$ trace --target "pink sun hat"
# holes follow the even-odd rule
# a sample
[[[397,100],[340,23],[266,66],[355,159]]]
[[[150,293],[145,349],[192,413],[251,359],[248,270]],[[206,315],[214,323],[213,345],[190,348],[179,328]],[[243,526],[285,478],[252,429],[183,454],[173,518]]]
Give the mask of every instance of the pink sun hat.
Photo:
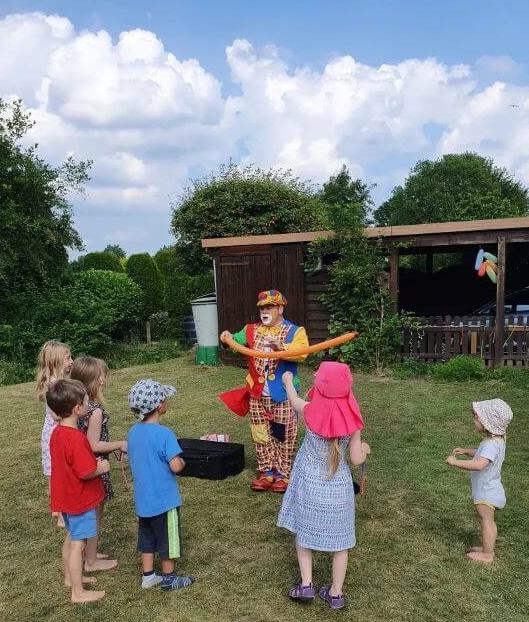
[[[309,392],[310,401],[304,409],[304,417],[307,427],[316,434],[324,438],[337,438],[350,435],[364,428],[364,424],[358,404],[352,390],[353,378],[349,368],[345,363],[331,362],[323,362],[316,372],[314,385]]]

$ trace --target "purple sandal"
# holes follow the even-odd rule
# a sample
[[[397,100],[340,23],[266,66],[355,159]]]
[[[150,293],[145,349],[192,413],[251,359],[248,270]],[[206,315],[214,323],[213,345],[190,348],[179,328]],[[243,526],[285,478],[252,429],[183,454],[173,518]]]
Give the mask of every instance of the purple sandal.
[[[296,585],[290,589],[288,594],[291,599],[302,602],[311,602],[315,599],[316,591],[312,584],[307,585],[309,586],[304,586],[300,583],[301,584]]]
[[[343,595],[337,596],[332,596],[330,593],[330,586],[324,586],[320,589],[319,594],[320,598],[328,603],[329,606],[333,609],[341,609],[345,607],[345,599]]]

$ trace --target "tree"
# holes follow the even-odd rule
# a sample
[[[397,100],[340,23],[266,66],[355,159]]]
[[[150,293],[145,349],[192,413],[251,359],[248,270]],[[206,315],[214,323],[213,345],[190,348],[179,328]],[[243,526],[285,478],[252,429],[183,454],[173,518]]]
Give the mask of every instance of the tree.
[[[119,245],[115,244],[114,245],[108,244],[103,251],[105,253],[109,253],[113,254],[120,259],[122,259],[126,258],[126,254],[125,252]]]
[[[348,209],[340,211],[341,215],[347,215],[349,221],[363,225],[367,224],[369,211],[373,203],[370,194],[370,187],[359,179],[353,180],[349,172],[348,168],[344,165],[340,171],[335,175],[331,176],[328,182],[323,185],[323,188],[319,195],[322,201],[330,206],[340,206]]]
[[[325,207],[309,185],[294,177],[291,172],[278,169],[264,170],[251,166],[242,169],[232,163],[227,166],[221,167],[219,173],[193,182],[180,199],[173,203],[172,230],[177,239],[177,245],[187,256],[186,269],[191,272],[201,273],[210,266],[210,262],[202,250],[200,242],[202,238],[296,232],[322,229],[325,224]]]
[[[467,152],[460,154],[448,154],[434,161],[427,160],[419,162],[412,170],[403,187],[399,186],[394,189],[391,197],[374,212],[376,223],[383,226],[523,216],[529,215],[529,194],[527,189],[503,168],[496,167],[491,159]]]
[[[399,315],[394,308],[389,291],[384,252],[380,242],[365,236],[362,225],[350,219],[350,205],[338,205],[331,213],[331,227],[335,234],[332,238],[317,240],[309,245],[309,261],[316,264],[320,256],[331,256],[334,260],[329,267],[328,289],[320,298],[330,313],[329,331],[333,335],[338,335],[351,331],[358,331],[359,337],[334,350],[333,354],[342,361],[357,368],[380,369],[394,361],[400,343],[401,329],[409,320],[405,315]]]
[[[99,270],[106,270],[121,273],[125,272],[123,266],[119,258],[115,254],[104,251],[92,252],[80,257],[74,262],[72,262],[71,267],[73,271],[84,271],[92,269]]]
[[[32,126],[29,114],[24,113],[21,100],[9,103],[0,98],[0,305],[4,303],[9,294],[48,287],[60,278],[68,264],[68,249],[82,249],[81,238],[73,226],[71,206],[68,201],[69,194],[74,191],[82,191],[87,179],[91,162],[76,162],[70,157],[59,167],[52,167],[37,155],[37,145],[25,148],[18,143]]]
[[[165,305],[164,284],[163,277],[152,257],[147,253],[131,255],[128,259],[126,266],[126,271],[129,277],[140,286],[143,292],[143,302],[141,311],[141,315],[144,320],[148,320],[152,314],[164,309]]]

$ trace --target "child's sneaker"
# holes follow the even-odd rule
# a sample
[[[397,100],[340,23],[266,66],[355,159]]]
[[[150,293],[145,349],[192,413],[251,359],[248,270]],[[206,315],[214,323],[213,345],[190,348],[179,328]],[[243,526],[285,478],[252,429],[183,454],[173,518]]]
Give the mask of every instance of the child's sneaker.
[[[330,593],[330,586],[324,586],[319,590],[319,595],[321,599],[325,600],[332,609],[340,609],[344,608],[345,604],[345,599],[343,595],[337,596],[332,596]]]
[[[316,593],[315,589],[312,584],[305,586],[301,584],[296,585],[289,590],[289,597],[294,600],[302,602],[311,602],[314,600]]]
[[[162,581],[162,577],[154,572],[153,574],[142,577],[142,581],[141,588],[144,589],[148,589],[160,584]]]
[[[164,575],[162,580],[161,587],[162,591],[168,591],[180,589],[188,587],[194,583],[195,579],[193,576],[179,576],[173,573],[169,575]]]

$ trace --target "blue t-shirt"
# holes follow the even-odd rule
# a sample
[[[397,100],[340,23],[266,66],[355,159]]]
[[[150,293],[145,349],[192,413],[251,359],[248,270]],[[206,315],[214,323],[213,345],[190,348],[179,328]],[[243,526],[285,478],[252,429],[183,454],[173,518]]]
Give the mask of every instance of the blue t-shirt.
[[[137,516],[142,517],[149,517],[158,515],[181,505],[181,498],[176,477],[170,469],[169,462],[182,452],[181,448],[175,435],[168,427],[155,423],[138,423],[129,430],[128,439],[128,456],[134,482],[134,494]]]

